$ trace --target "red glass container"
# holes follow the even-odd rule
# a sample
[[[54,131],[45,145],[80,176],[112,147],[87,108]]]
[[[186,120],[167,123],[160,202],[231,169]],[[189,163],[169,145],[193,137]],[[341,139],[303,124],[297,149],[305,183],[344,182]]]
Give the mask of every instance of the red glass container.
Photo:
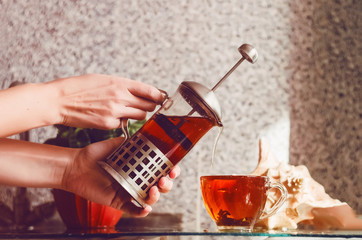
[[[70,192],[65,191],[57,189],[53,189],[53,194],[56,206],[60,216],[68,229],[95,229],[114,228],[117,223],[122,216],[122,211],[108,206],[103,205],[90,201]]]

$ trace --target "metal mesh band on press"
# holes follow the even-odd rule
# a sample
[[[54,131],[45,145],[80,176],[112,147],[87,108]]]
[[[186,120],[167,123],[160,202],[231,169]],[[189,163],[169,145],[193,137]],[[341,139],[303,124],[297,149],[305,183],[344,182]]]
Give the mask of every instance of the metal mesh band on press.
[[[168,174],[173,166],[172,162],[150,141],[145,136],[138,132],[107,158],[106,161],[118,174],[128,182],[131,186],[142,198],[146,198],[149,190],[158,180],[159,178]]]

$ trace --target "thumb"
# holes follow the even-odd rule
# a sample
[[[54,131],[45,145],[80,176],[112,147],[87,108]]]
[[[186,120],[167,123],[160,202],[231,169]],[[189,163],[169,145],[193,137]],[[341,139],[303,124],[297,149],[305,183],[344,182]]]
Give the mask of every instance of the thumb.
[[[116,137],[118,138],[114,138],[106,140],[99,142],[94,143],[88,146],[89,147],[91,147],[91,153],[92,153],[94,158],[99,159],[99,158],[103,158],[108,155],[115,151],[117,147],[118,147],[123,143],[124,139],[123,137]]]

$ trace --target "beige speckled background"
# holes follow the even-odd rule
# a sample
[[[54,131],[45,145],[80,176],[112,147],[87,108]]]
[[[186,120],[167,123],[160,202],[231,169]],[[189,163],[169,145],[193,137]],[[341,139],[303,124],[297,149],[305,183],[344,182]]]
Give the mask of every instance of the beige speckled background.
[[[204,137],[181,164],[182,176],[175,181],[174,189],[160,200],[154,208],[155,212],[181,213],[185,227],[189,223],[195,224],[190,228],[197,230],[209,227],[212,223],[202,204],[199,188],[199,175],[213,173],[248,173],[256,167],[258,152],[257,143],[260,136],[266,137],[280,160],[307,165],[315,179],[325,186],[327,192],[333,197],[349,203],[358,213],[362,213],[362,142],[362,90],[361,75],[362,1],[331,1],[327,0],[311,1],[282,0],[272,1],[235,0],[171,1],[162,0],[152,1],[131,0],[83,1],[16,1],[0,0],[0,88],[7,88],[12,81],[41,82],[63,77],[88,73],[98,73],[119,75],[152,84],[173,94],[179,83],[185,80],[197,81],[212,87],[240,57],[237,48],[243,43],[250,43],[256,47],[260,57],[256,64],[243,63],[233,75],[216,92],[223,108],[225,128],[218,145],[214,166],[210,166],[212,145],[217,132],[217,128]],[[29,189],[29,193],[33,206],[53,199],[48,189]],[[42,142],[47,138],[54,136],[55,131],[50,127],[31,131],[31,141]],[[10,204],[14,189],[3,186],[0,190],[0,201]]]

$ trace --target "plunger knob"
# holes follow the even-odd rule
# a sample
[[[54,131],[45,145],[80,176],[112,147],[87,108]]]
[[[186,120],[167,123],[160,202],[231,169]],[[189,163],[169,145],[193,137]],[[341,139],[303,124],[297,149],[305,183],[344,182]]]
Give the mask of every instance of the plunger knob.
[[[251,63],[255,63],[256,62],[258,58],[258,54],[255,48],[252,46],[248,44],[242,44],[238,49],[238,50],[243,57],[248,61]]]

